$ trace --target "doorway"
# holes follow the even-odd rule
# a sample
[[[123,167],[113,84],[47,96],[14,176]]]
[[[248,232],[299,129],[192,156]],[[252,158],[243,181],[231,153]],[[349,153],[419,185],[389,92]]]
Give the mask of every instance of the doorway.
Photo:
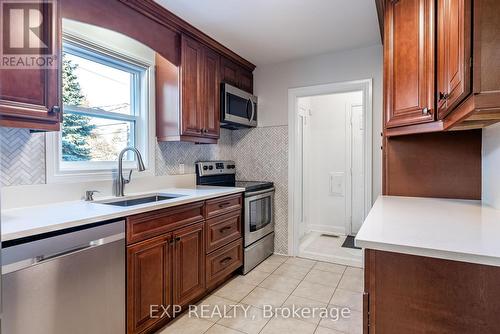
[[[362,250],[348,247],[350,242],[360,228],[371,203],[371,80],[358,81],[292,89],[289,91],[290,119],[290,144],[289,203],[290,209],[289,236],[291,255],[355,266],[362,266]]]

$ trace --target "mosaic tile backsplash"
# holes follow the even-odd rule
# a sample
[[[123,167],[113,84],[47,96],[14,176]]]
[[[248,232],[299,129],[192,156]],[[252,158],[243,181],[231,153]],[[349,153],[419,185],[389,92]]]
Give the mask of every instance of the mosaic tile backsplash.
[[[234,131],[232,135],[232,152],[237,168],[237,179],[250,181],[255,180],[270,181],[274,182],[275,188],[275,253],[287,254],[288,246],[288,131],[288,126],[282,126],[280,127],[266,127],[251,129]]]
[[[22,129],[17,129],[0,127],[0,181],[2,186],[41,184],[45,183],[45,137],[43,133],[35,133],[31,134],[28,130]]]
[[[266,180],[275,182],[276,191],[275,202],[276,232],[275,252],[287,254],[288,198],[287,176],[288,142],[288,130],[287,126],[257,128],[233,131],[221,129],[221,135],[218,145],[198,145],[190,143],[174,142],[164,142],[156,144],[156,175],[180,175],[179,164],[184,164],[184,173],[189,174],[194,173],[194,163],[198,160],[235,160],[237,167],[237,178],[241,180]],[[45,168],[45,137],[43,133],[31,133],[24,129],[0,128],[0,182],[2,186],[41,184],[46,183]]]

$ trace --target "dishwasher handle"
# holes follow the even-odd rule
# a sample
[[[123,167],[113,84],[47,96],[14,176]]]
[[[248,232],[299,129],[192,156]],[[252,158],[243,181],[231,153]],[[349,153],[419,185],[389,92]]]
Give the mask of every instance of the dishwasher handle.
[[[27,259],[22,260],[17,262],[5,265],[2,266],[2,275],[25,269],[33,266],[41,264],[45,262],[67,256],[90,249],[121,240],[125,239],[125,233],[119,233],[107,237],[91,241],[87,244],[81,245],[64,250],[63,251],[51,254],[43,254]]]

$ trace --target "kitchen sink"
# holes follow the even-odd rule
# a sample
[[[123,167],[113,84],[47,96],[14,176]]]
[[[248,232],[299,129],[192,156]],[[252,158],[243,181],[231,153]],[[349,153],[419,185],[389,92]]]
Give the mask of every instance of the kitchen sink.
[[[144,195],[140,197],[127,198],[120,200],[113,199],[108,201],[100,202],[98,203],[109,205],[125,207],[133,206],[143,204],[149,203],[158,202],[169,200],[181,197],[186,195],[168,194],[147,194],[149,195]]]

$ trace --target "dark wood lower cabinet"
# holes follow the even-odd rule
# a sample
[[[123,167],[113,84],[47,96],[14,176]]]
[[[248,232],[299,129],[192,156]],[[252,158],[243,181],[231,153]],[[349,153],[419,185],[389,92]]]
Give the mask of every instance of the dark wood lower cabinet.
[[[205,290],[205,257],[204,234],[204,223],[198,223],[174,232],[174,250],[173,273],[174,294],[173,299],[174,305],[179,305],[183,307],[187,305],[192,301],[204,294]]]
[[[161,321],[165,322],[168,319],[162,318],[162,306],[166,307],[172,304],[172,249],[170,244],[172,239],[172,233],[168,234],[135,244],[127,247],[127,333],[140,333]],[[150,312],[153,308],[156,312]]]
[[[241,195],[231,195],[213,200],[196,202],[140,214],[127,217],[126,233],[127,249],[127,334],[137,334],[154,333],[169,322],[180,311],[179,306],[183,311],[189,305],[197,302],[211,289],[215,288],[229,278],[242,264],[243,245],[241,231]],[[206,225],[219,230],[207,241]],[[227,212],[227,207],[232,207],[232,211]],[[212,246],[207,250],[207,242]],[[209,280],[210,286],[206,287]],[[211,218],[207,221],[209,214]]]
[[[500,333],[498,322],[500,311],[500,267],[491,266],[374,250],[365,250],[365,262],[364,333],[399,334],[403,333],[422,334],[426,333],[445,334],[465,333],[470,334],[491,334]]]

